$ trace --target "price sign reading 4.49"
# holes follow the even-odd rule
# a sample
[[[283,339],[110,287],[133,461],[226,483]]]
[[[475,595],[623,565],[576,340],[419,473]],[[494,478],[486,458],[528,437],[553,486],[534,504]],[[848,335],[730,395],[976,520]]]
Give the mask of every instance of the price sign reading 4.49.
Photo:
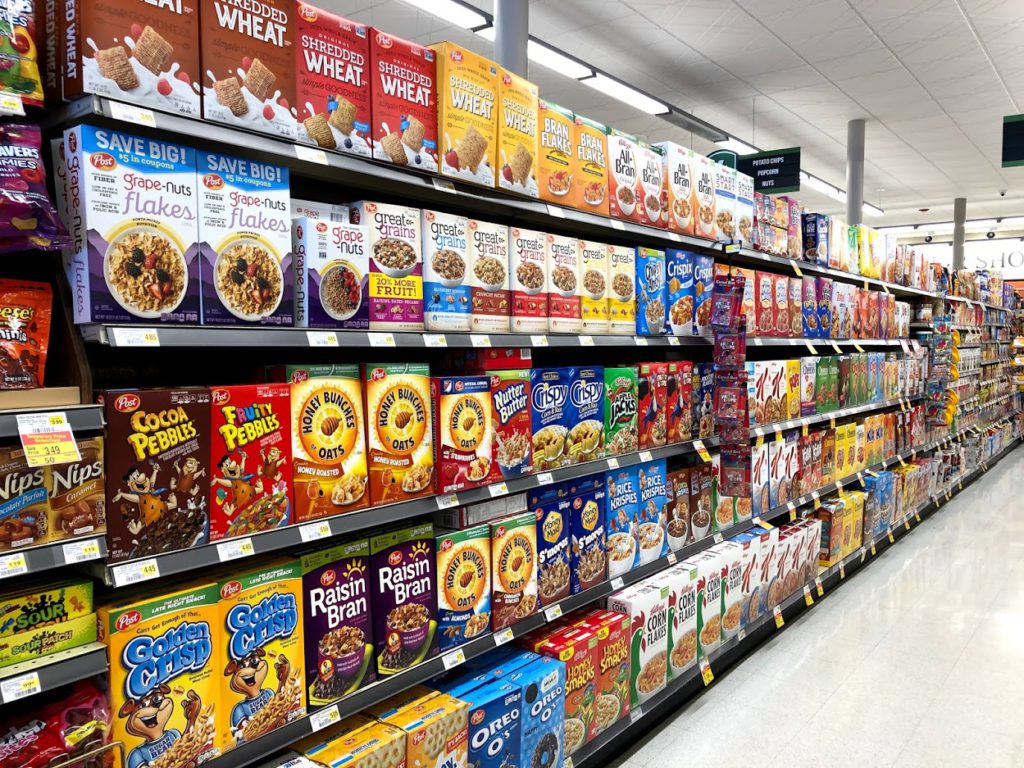
[[[30,467],[48,466],[81,461],[81,457],[72,431],[68,423],[65,412],[42,412],[17,415],[19,434],[27,462]]]

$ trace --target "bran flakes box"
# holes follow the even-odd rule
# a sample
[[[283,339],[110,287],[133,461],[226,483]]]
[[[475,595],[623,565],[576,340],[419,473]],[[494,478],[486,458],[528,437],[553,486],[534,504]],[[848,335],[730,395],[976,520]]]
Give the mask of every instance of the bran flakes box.
[[[575,154],[572,166],[572,190],[571,203],[575,208],[605,216],[609,216],[609,164],[608,127],[604,124],[583,116],[575,115],[573,121],[573,137],[572,144]]]
[[[603,367],[598,366],[572,368],[569,389],[569,409],[566,423],[570,425],[566,438],[566,451],[570,463],[575,464],[603,458],[605,454],[604,427],[605,401],[605,384]]]
[[[498,132],[498,113],[500,77],[496,63],[468,49],[451,42],[442,42],[431,47],[437,58],[438,124],[440,174],[494,188],[496,184]]]
[[[537,198],[538,194],[537,172],[538,148],[538,89],[537,85],[504,68],[499,68],[497,131],[497,161],[500,171],[496,178],[498,188]]]
[[[533,464],[536,471],[551,469],[572,464],[568,451],[568,441],[570,400],[571,368],[556,368],[538,369],[530,370],[531,382],[530,386]]]
[[[285,526],[292,522],[291,394],[289,384],[257,384],[218,387],[211,390],[211,414],[210,541],[250,534]]]
[[[635,300],[636,270],[636,250],[626,246],[608,245],[608,273],[607,278],[609,302],[609,332],[614,335],[633,335],[636,330],[636,304]]]
[[[509,271],[509,229],[506,225],[470,219],[468,225],[469,234],[467,274],[471,300],[471,331],[483,333],[510,333],[511,297],[511,287]]]
[[[609,213],[611,217],[640,223],[643,215],[642,211],[643,203],[640,187],[641,148],[636,137],[611,128],[608,132],[607,143],[609,170],[608,179]]]
[[[693,196],[692,207],[695,218],[694,236],[716,240],[716,209],[715,176],[716,163],[705,156],[694,153],[691,166],[693,179]]]
[[[548,251],[545,233],[512,226],[510,230],[510,269],[512,294],[511,331],[515,333],[545,333],[548,329],[547,259]]]
[[[365,227],[344,223],[302,217],[292,221],[293,260],[295,273],[294,318],[296,327],[362,329],[368,329],[368,266],[369,258],[368,235]]]
[[[199,318],[200,280],[199,231],[194,149],[90,126],[76,126],[63,134],[67,190],[76,192],[67,196],[67,219],[74,246],[64,265],[71,290],[74,322],[136,322],[197,323]]]
[[[695,296],[694,283],[694,270],[696,254],[674,248],[666,249],[667,302],[669,327],[673,335],[682,336],[689,336],[693,334],[693,327]]]
[[[351,204],[350,211],[352,223],[365,225],[368,231],[370,248],[369,279],[369,329],[379,331],[410,330],[424,330],[423,269],[420,212],[418,208],[366,201]]]
[[[606,532],[605,521],[606,489],[602,478],[600,482],[583,483],[577,493],[571,496],[568,514],[571,539],[571,555],[570,570],[572,594],[576,594],[604,581],[606,572]]]
[[[574,162],[574,116],[572,111],[540,98],[538,104],[538,139],[537,180],[540,198],[549,202],[565,205],[573,205],[572,188],[575,173]]]
[[[538,551],[536,515],[532,512],[526,512],[490,524],[492,579],[492,630],[498,631],[532,615],[538,608]]]
[[[541,501],[534,509],[536,518],[538,557],[538,591],[541,607],[553,604],[570,595],[570,557],[571,543],[570,518],[571,498],[548,498]]]
[[[496,371],[490,374],[490,384],[493,434],[491,474],[490,481],[496,482],[530,473],[533,465],[532,461],[531,388],[531,374],[528,369]]]
[[[295,105],[298,111],[297,139],[301,142],[363,157],[372,156],[369,27],[330,13],[300,0],[297,4],[295,21],[296,91]]]
[[[662,151],[662,163],[663,187],[666,193],[667,228],[673,231],[693,236],[695,220],[692,207],[693,181],[691,166],[693,155],[692,150],[675,143],[666,141],[654,145]]]
[[[581,305],[582,331],[591,334],[608,334],[610,329],[609,322],[609,300],[608,279],[609,245],[592,241],[578,240],[578,247],[580,258],[580,275],[582,287]]]
[[[305,663],[305,688],[310,708],[324,706],[374,681],[376,674],[371,618],[369,556],[369,543],[367,539],[358,539],[328,548],[305,552],[300,555],[303,591],[303,640]]]
[[[108,648],[110,706],[113,715],[112,737],[125,745],[127,766],[148,765],[161,758],[172,764],[203,763],[220,755],[229,745],[221,740],[219,732],[225,711],[220,692],[222,673],[219,658],[222,641],[218,584],[202,583],[153,598],[136,596],[99,607],[96,615],[100,639]],[[189,728],[187,703],[197,714],[195,725]]]
[[[216,659],[221,675],[219,733],[224,752],[306,715],[305,676],[303,670],[303,593],[301,565],[297,559],[281,559],[223,579],[219,584],[219,607],[222,636]]]
[[[431,379],[431,402],[435,412],[433,416],[435,453],[435,491],[440,494],[460,491],[479,486],[488,481],[491,472],[492,448],[491,405],[490,380],[488,376],[467,376],[463,377],[439,377]]]
[[[547,331],[554,333],[580,333],[582,329],[581,308],[581,298],[582,294],[579,244],[576,238],[548,233],[545,238],[546,246],[546,286],[548,313]]]
[[[370,85],[372,126],[371,141],[374,158],[402,166],[410,165],[431,172],[438,171],[438,128],[435,84],[437,74],[434,50],[396,37],[377,29],[370,29]]]
[[[636,247],[636,323],[635,334],[640,335],[660,335],[665,332],[666,278],[665,251],[644,247]]]
[[[438,653],[435,540],[433,525],[427,522],[385,531],[370,537],[370,545],[372,623],[378,676],[393,675]]]
[[[424,325],[427,330],[462,332],[469,332],[472,328],[471,288],[469,281],[469,238],[468,219],[462,216],[424,209],[421,213],[423,260],[423,305]]]
[[[651,580],[625,589],[610,596],[607,602],[607,609],[629,616],[631,621],[630,650],[630,706],[634,710],[655,694],[664,688],[667,682],[669,613],[668,606],[669,586]]]
[[[430,394],[429,368],[428,364],[399,364],[365,365],[363,370],[367,420],[367,460],[371,504],[375,506],[429,495],[433,490],[433,436]]]
[[[294,272],[292,268],[289,181],[287,168],[246,159],[199,151],[196,156],[199,179],[199,234],[202,275],[202,304],[203,324],[231,325],[249,323],[285,326],[293,325]]]
[[[614,456],[635,451],[639,443],[639,424],[638,369],[634,366],[627,367],[605,367],[605,394],[607,401],[604,420],[605,451],[607,455]]]
[[[668,637],[669,653],[668,676],[670,680],[681,675],[695,664],[697,659],[697,626],[698,568],[688,561],[667,570],[663,577],[669,587],[669,610]]]
[[[438,598],[437,619],[440,652],[444,652],[477,637],[490,628],[491,619],[491,598],[492,582],[491,571],[490,526],[483,525],[463,530],[438,532],[436,541],[437,563],[437,594]]]
[[[203,84],[202,115],[204,119],[222,122],[287,139],[296,138],[296,117],[289,106],[296,103],[295,53],[291,50],[294,41],[296,4],[291,0],[270,0],[258,3],[249,3],[242,0],[201,0],[199,16],[202,76],[195,79]]]

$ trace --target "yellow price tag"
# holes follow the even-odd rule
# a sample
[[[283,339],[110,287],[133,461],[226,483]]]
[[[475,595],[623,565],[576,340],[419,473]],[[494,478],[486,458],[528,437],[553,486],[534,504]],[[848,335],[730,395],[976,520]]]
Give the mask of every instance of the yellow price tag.
[[[836,420],[834,416],[831,416],[829,422],[830,420],[830,428],[834,430],[836,427]]]
[[[755,447],[759,450],[764,444],[764,437],[763,433],[759,432],[756,434]]]
[[[874,542],[872,542],[870,546],[870,552],[872,556],[875,556],[877,552],[876,547]]]
[[[780,606],[776,605],[773,610],[774,617],[775,623],[777,628],[781,629],[784,625],[784,618]]]
[[[809,422],[803,421],[801,427],[802,437],[807,437],[809,434]]]
[[[839,567],[840,580],[844,580],[845,578],[845,566],[843,562],[840,562]]]
[[[792,267],[795,273],[799,277],[803,278],[803,273],[797,262],[793,260]]]
[[[895,543],[893,532],[891,527],[890,526],[887,530],[887,537],[891,544]]]
[[[31,467],[49,466],[81,461],[81,457],[74,435],[67,421],[66,414],[62,412],[41,412],[17,414],[17,420],[19,433],[27,464]]]
[[[699,664],[701,672],[702,679],[705,686],[709,686],[714,680],[714,676],[708,660],[706,657],[701,659]]]
[[[914,518],[919,524],[922,520],[919,512],[915,512]]]
[[[824,592],[823,583],[820,577],[815,577],[814,581],[817,593],[819,598],[824,596]]]
[[[905,461],[902,455],[898,454],[897,457],[900,466],[905,467],[907,466]]]
[[[813,606],[814,600],[811,592],[808,585],[804,585],[803,589],[804,593],[804,598],[806,606],[809,607]]]
[[[706,463],[710,463],[712,459],[711,455],[700,439],[694,441],[694,446],[701,458]]]
[[[784,441],[783,434],[778,428],[775,432],[775,443],[783,443]]]
[[[909,531],[911,527],[909,518],[905,518],[904,521],[904,525],[906,530]]]

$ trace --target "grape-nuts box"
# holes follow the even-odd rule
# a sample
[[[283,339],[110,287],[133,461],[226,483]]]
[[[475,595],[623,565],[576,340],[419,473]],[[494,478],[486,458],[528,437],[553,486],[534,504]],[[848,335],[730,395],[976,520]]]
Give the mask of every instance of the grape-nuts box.
[[[469,279],[469,240],[468,219],[463,216],[425,209],[421,213],[423,253],[423,267],[424,325],[427,330],[457,332],[468,332],[472,329],[471,314],[471,289]]]
[[[295,272],[294,315],[296,327],[323,328],[367,329],[369,325],[368,274],[369,249],[366,227],[304,217],[293,220],[293,255]]]
[[[75,192],[68,195],[68,217],[74,248],[67,265],[75,322],[140,322],[197,323],[199,319],[200,268],[197,221],[198,217],[195,152],[187,147],[89,126],[78,126],[65,132],[66,188]]]
[[[636,335],[660,335],[664,333],[666,317],[665,306],[666,302],[665,251],[644,247],[637,247],[636,252]]]
[[[350,209],[352,223],[365,225],[368,231],[370,248],[369,313],[369,328],[378,331],[423,330],[423,262],[421,240],[420,209],[411,207],[367,201],[353,203]]]

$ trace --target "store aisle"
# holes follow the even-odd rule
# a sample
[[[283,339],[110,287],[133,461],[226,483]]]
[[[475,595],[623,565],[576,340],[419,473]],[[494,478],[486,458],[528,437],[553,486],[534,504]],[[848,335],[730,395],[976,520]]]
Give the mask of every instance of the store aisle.
[[[848,765],[940,768],[948,766],[1024,767],[1024,688],[1019,684],[1024,675],[1024,516],[1020,479],[1024,466],[1024,447],[1020,447],[860,574],[769,641],[708,691],[640,742],[620,763],[625,768],[735,767]]]

